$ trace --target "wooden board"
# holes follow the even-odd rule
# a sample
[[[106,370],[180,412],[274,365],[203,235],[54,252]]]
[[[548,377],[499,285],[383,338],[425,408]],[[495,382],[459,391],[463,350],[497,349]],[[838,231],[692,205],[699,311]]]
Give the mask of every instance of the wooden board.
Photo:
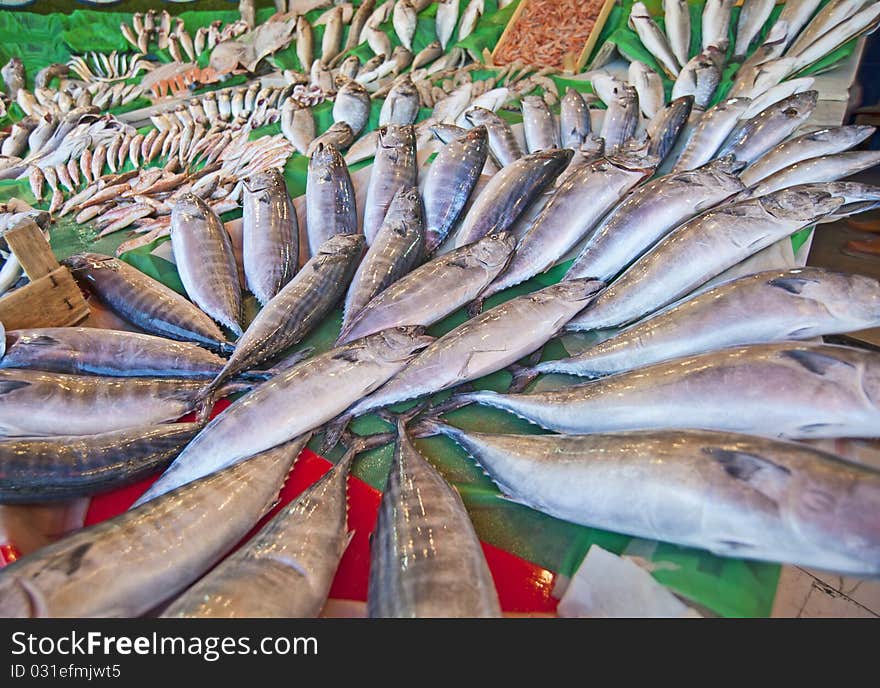
[[[60,266],[37,224],[31,220],[24,220],[4,235],[6,242],[19,261],[25,274],[33,281],[48,274]]]

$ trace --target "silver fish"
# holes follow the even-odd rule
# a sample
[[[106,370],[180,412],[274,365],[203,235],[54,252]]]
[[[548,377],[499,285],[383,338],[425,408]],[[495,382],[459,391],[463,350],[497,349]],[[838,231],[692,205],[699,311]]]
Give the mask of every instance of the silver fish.
[[[400,124],[405,125],[414,123],[418,116],[420,104],[418,92],[415,87],[408,72],[392,86],[382,106],[379,117],[379,127],[389,124]]]
[[[582,436],[529,436],[474,433],[435,423],[431,431],[447,435],[466,450],[510,498],[555,517],[590,527],[707,550],[721,556],[783,562],[860,576],[875,576],[880,569],[880,538],[876,520],[869,517],[880,492],[880,474],[801,444],[727,433],[692,431],[633,432]],[[634,495],[633,484],[641,486]]]
[[[241,323],[241,293],[238,273],[230,237],[224,225],[208,204],[194,194],[184,194],[173,206],[171,217],[171,242],[176,264],[182,283],[193,302],[214,319],[240,336],[242,332]]]
[[[790,31],[788,24],[783,21],[777,21],[768,33],[763,43],[746,59],[742,63],[740,67],[740,71],[753,69],[767,62],[776,60],[782,56],[789,41]]]
[[[704,165],[716,157],[716,153],[739,123],[741,117],[751,103],[750,98],[727,98],[708,110],[703,114],[673,168],[673,172],[692,170]]]
[[[350,125],[345,122],[336,122],[322,134],[311,141],[305,154],[310,157],[319,145],[332,145],[338,149],[343,150],[349,147],[354,140],[354,133]],[[304,112],[309,112],[308,116],[311,117],[311,110],[304,110]]]
[[[606,152],[612,153],[616,151],[634,135],[639,121],[639,105],[637,91],[629,85],[620,90],[616,90],[608,103],[600,135],[605,141]]]
[[[111,310],[124,319],[149,333],[177,340],[197,342],[210,348],[224,351],[230,348],[221,330],[211,318],[186,299],[164,285],[118,259],[95,253],[83,253],[72,256],[64,261],[79,281],[85,283]]]
[[[477,126],[445,145],[429,167],[426,177],[423,191],[426,235],[425,240],[425,251],[430,254],[440,246],[460,217],[476,186],[488,156],[488,135],[485,126]]]
[[[809,267],[786,270],[771,270],[734,279],[700,291],[629,327],[612,337],[571,358],[540,363],[532,369],[541,373],[554,372],[596,377],[618,373],[677,358],[740,345],[811,338],[860,330],[880,325],[880,283],[874,279]]]
[[[416,618],[449,617],[484,618],[501,616],[500,604],[483,551],[460,496],[416,449],[401,422],[398,427],[398,438],[391,470],[380,505],[376,528],[372,541],[367,611],[370,618]]]
[[[504,409],[552,431],[579,434],[635,429],[709,429],[788,438],[849,437],[874,437],[880,414],[877,402],[880,358],[876,352],[832,345],[787,342],[736,347],[674,359],[555,391],[508,395],[485,391],[462,394],[460,401],[472,401]]]
[[[831,0],[817,13],[789,47],[787,52],[788,56],[798,56],[807,48],[859,11],[868,4],[866,0]],[[811,4],[807,2],[803,4]]]
[[[741,174],[741,179],[746,186],[751,186],[785,168],[805,160],[825,155],[831,155],[849,150],[868,138],[874,133],[875,128],[870,126],[851,125],[838,127],[826,127],[785,141],[759,158]]]
[[[568,88],[561,102],[560,111],[560,124],[561,146],[565,148],[579,148],[591,132],[591,122],[589,108],[580,93],[574,89]]]
[[[234,467],[185,486],[153,502],[77,532],[22,559],[0,571],[0,613],[5,617],[139,617],[189,586],[241,540],[272,505],[302,445],[293,443],[264,453]],[[223,519],[216,519],[216,513],[224,513]]]
[[[431,344],[389,382],[348,409],[346,417],[355,417],[398,402],[432,394],[500,370],[539,348],[558,332],[567,321],[590,304],[604,285],[593,280],[571,280],[552,285],[536,292],[511,299],[468,320]]]
[[[0,368],[25,368],[51,372],[82,375],[87,374],[129,377],[156,377],[164,375],[176,377],[214,377],[223,367],[225,360],[204,348],[189,342],[182,342],[140,333],[85,327],[15,329],[5,332],[5,342],[0,342]]]
[[[160,425],[151,425],[85,436],[66,435],[44,438],[0,439],[0,460],[5,468],[0,481],[0,504],[39,503],[80,498],[120,488],[161,471],[197,433],[200,427],[197,423],[175,423]]]
[[[388,330],[306,360],[278,374],[235,403],[211,421],[139,500],[139,505],[180,486],[233,464],[253,454],[310,431],[330,421],[353,403],[367,395],[401,370],[417,351],[425,347],[433,339],[420,333],[421,327],[403,327]],[[264,430],[257,436],[241,431],[259,420]],[[327,386],[327,379],[337,380],[335,384]]]
[[[673,100],[665,106],[647,123],[646,134],[648,141],[648,156],[656,158],[658,166],[668,158],[679,143],[688,124],[694,105],[694,96],[684,96]]]
[[[718,157],[733,155],[739,160],[752,163],[797,130],[811,115],[818,101],[818,93],[813,90],[794,95],[769,107],[753,118],[740,123],[730,134],[727,141],[718,152]]]
[[[628,81],[635,89],[638,96],[638,101],[641,112],[646,118],[651,119],[665,106],[665,93],[662,79],[659,74],[640,61],[634,61],[629,64],[628,75]],[[677,94],[673,91],[673,99],[685,94]],[[684,70],[676,81],[677,85],[682,78]]]
[[[437,4],[436,17],[436,34],[442,49],[445,51],[455,29],[456,23],[458,23],[460,0],[442,0]]]
[[[425,239],[422,207],[419,192],[416,187],[403,187],[394,196],[381,226],[353,277],[345,299],[342,327],[345,329],[368,302],[419,264],[424,256],[424,243]]]
[[[721,80],[721,72],[714,60],[704,53],[701,53],[685,64],[673,86],[672,95],[673,99],[688,95],[693,95],[695,100],[694,107],[701,109],[706,109],[712,99]]]
[[[431,63],[444,54],[444,49],[438,40],[430,43],[418,53],[415,56],[412,63],[412,69],[415,70],[425,66]]]
[[[385,32],[380,29],[367,24],[364,30],[365,37],[371,51],[377,56],[383,56],[383,60],[391,56],[392,48],[390,38]]]
[[[310,255],[314,256],[328,239],[339,234],[355,234],[358,228],[355,192],[347,165],[335,146],[320,144],[312,154],[309,164],[306,188],[306,221]]]
[[[338,6],[330,10],[322,37],[321,62],[328,67],[331,62],[340,52],[342,35],[343,35],[343,8]]]
[[[364,129],[369,118],[370,108],[370,96],[363,86],[355,81],[348,81],[338,90],[332,110],[334,122],[346,122],[351,128],[355,137]]]
[[[296,47],[296,53],[301,67],[303,71],[308,72],[314,59],[313,55],[313,44],[314,40],[312,28],[305,16],[299,16],[296,21],[296,37],[295,41]]]
[[[832,29],[813,43],[802,50],[797,56],[796,69],[806,68],[824,57],[848,41],[858,36],[874,31],[880,23],[880,5],[872,3],[851,17]]]
[[[573,153],[570,149],[549,149],[528,155],[506,166],[492,177],[472,203],[460,226],[451,239],[455,248],[471,243],[489,234],[508,230],[527,208],[562,172],[571,160]]]
[[[762,196],[797,185],[819,182],[832,182],[852,175],[880,164],[880,151],[853,151],[821,156],[801,161],[780,170],[760,181],[749,190],[750,195],[757,197]]]
[[[737,27],[734,48],[734,60],[740,60],[747,54],[752,43],[768,20],[777,0],[745,0],[741,6]]]
[[[317,617],[325,603],[340,560],[350,540],[347,530],[347,479],[352,455],[349,455],[281,511],[243,546],[171,604],[163,613],[162,617],[229,618],[302,618]]]
[[[645,48],[656,60],[658,64],[669,77],[673,79],[677,77],[681,66],[678,62],[665,35],[653,18],[643,2],[635,2],[632,6],[627,25],[637,33],[641,42]]]
[[[296,275],[258,313],[239,340],[234,351],[224,369],[213,382],[210,389],[214,389],[225,380],[279,354],[299,342],[324,318],[340,299],[349,282],[363,251],[364,240],[361,235],[345,234],[332,237],[326,241]]]
[[[411,125],[403,125],[389,124],[379,129],[379,141],[366,192],[363,222],[363,232],[368,245],[372,243],[384,219],[391,201],[400,189],[417,185],[416,147],[414,130]]]
[[[485,5],[484,0],[470,0],[461,17],[458,34],[458,41],[462,41],[470,35],[475,29],[485,11]]]
[[[300,154],[307,155],[314,140],[316,132],[314,118],[310,108],[303,108],[291,98],[286,100],[282,106],[280,120],[281,131],[287,140],[291,142]]]
[[[702,49],[705,50],[711,46],[717,47],[726,52],[729,41],[729,35],[731,16],[734,0],[706,0],[702,16]]]
[[[593,230],[602,217],[632,189],[650,176],[654,170],[638,158],[603,157],[572,171],[557,187],[539,215],[519,242],[516,252],[507,269],[482,295],[486,297],[518,284],[553,267],[566,253]]]
[[[428,326],[434,324],[475,299],[505,267],[515,247],[515,238],[505,231],[485,237],[479,241],[435,258],[401,278],[370,301],[340,334],[337,344],[344,344],[385,329],[407,324]],[[437,299],[437,293],[444,293],[443,299]]]
[[[411,50],[413,38],[417,25],[417,14],[415,9],[409,0],[397,0],[394,5],[392,16],[393,27],[396,34],[401,43],[406,49]]]
[[[342,61],[338,69],[340,75],[350,79],[355,79],[361,68],[361,62],[357,55],[350,55]]]
[[[282,174],[275,168],[269,168],[244,180],[243,220],[242,231],[242,260],[248,288],[264,306],[286,285],[296,272],[299,260],[299,232],[296,214]]]
[[[813,15],[818,7],[822,4],[822,0],[801,0],[798,2],[788,2],[784,3],[783,8],[777,20],[777,24],[785,23],[787,26],[787,34],[785,42],[785,48],[792,43]]]
[[[523,125],[527,149],[530,154],[542,150],[559,148],[558,126],[555,118],[543,98],[536,96],[524,96],[521,102],[523,118]]]
[[[618,278],[598,299],[588,312],[568,324],[568,329],[581,330],[599,329],[630,323],[678,299],[725,270],[775,242],[811,224],[843,205],[843,199],[818,190],[803,190],[793,189],[780,191],[762,198],[745,200],[711,210],[676,228]]]
[[[509,165],[523,156],[522,152],[509,124],[495,113],[484,108],[476,107],[467,110],[464,114],[467,121],[474,126],[485,126],[488,134],[489,153],[494,161],[501,167]]]
[[[364,0],[358,7],[351,21],[347,38],[343,50],[342,54],[356,47],[360,41],[360,36],[367,22],[375,8],[376,0]]]
[[[680,65],[685,65],[689,60],[689,56],[691,37],[691,19],[687,0],[663,0],[664,17],[665,17],[664,27],[672,51]]]
[[[787,80],[770,88],[762,94],[753,99],[749,107],[742,115],[742,119],[749,119],[755,116],[773,104],[777,103],[795,94],[804,92],[812,89],[815,82],[814,77],[805,77],[801,78]]]
[[[613,209],[590,237],[583,249],[567,272],[566,277],[595,277],[609,282],[671,231],[686,221],[715,206],[744,188],[735,173],[738,166],[726,159],[692,171],[662,176],[638,188]]]
[[[19,91],[25,89],[26,84],[24,64],[20,58],[16,57],[12,57],[0,71],[0,75],[3,79],[5,84],[5,91],[10,101],[16,101]]]

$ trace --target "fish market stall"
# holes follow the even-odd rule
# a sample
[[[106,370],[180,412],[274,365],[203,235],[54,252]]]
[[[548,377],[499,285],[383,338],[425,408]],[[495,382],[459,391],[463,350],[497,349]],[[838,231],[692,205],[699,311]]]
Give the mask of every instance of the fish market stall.
[[[537,15],[514,0],[242,2],[238,10],[182,4],[38,14],[34,8],[0,13],[0,59],[3,79],[0,208],[4,234],[25,219],[36,222],[88,298],[89,317],[71,327],[5,329],[0,367],[0,603],[0,615],[236,616],[770,615],[782,563],[869,577],[880,572],[880,472],[799,441],[875,437],[880,426],[880,354],[821,342],[821,337],[880,325],[880,283],[860,276],[804,267],[813,226],[878,207],[880,189],[846,179],[880,163],[880,154],[859,148],[874,128],[841,125],[864,38],[880,21],[878,2],[684,0],[585,4],[603,14],[594,31],[569,39],[596,45],[565,71],[524,60],[523,51],[499,44],[510,21]],[[86,544],[89,556],[68,575],[41,576],[50,557],[74,557]],[[29,288],[4,246],[3,292]],[[138,571],[120,577],[121,551],[137,552]],[[222,506],[226,517],[208,525],[204,515]],[[408,556],[424,576],[402,570]],[[292,586],[304,569],[312,585]]]

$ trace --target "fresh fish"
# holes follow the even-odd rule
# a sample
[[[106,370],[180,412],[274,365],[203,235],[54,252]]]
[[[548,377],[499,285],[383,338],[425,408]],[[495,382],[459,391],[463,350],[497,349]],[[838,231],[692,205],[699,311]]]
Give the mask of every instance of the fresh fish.
[[[628,26],[637,33],[641,42],[647,51],[654,57],[658,64],[670,78],[675,79],[678,75],[681,66],[675,56],[666,36],[657,24],[643,2],[635,2],[632,6],[628,22]]]
[[[518,284],[553,267],[566,253],[593,230],[597,223],[632,189],[653,174],[653,167],[646,167],[643,159],[633,156],[598,159],[572,171],[558,186],[538,217],[531,225],[518,244],[516,252],[507,269],[482,295],[486,297]]]
[[[733,155],[737,159],[750,164],[784,140],[800,127],[811,115],[818,100],[818,93],[814,91],[807,91],[792,96],[769,107],[752,119],[741,122],[730,134],[727,141],[718,152],[718,157]]]
[[[740,122],[740,118],[750,105],[751,99],[740,97],[723,100],[705,112],[700,119],[674,167],[673,172],[692,170],[704,165],[716,157],[716,153]]]
[[[542,150],[559,148],[558,126],[555,118],[541,96],[524,96],[521,101],[523,118],[523,124],[526,144],[529,154]]]
[[[741,8],[737,25],[733,59],[739,61],[748,54],[750,46],[768,20],[777,0],[744,0]]]
[[[4,468],[0,481],[0,504],[35,503],[80,498],[120,488],[161,471],[169,464],[198,431],[200,426],[194,422],[144,426],[86,436],[60,436],[44,438],[0,439],[0,460]]]
[[[630,323],[684,296],[720,273],[779,240],[788,236],[833,212],[843,204],[843,199],[818,190],[803,190],[793,189],[780,191],[762,198],[750,199],[716,208],[700,215],[676,228],[618,278],[598,299],[588,312],[568,324],[568,329],[579,330],[599,329]]]
[[[412,43],[417,25],[417,14],[415,9],[409,0],[397,0],[394,5],[392,16],[393,27],[396,34],[402,45],[408,50],[412,50]]]
[[[307,155],[314,140],[316,132],[314,118],[310,108],[305,108],[299,105],[294,99],[290,98],[285,101],[281,109],[280,124],[283,135],[291,142],[300,154]]]
[[[628,81],[636,90],[639,106],[642,113],[648,120],[652,118],[665,106],[665,93],[662,79],[659,74],[640,61],[634,61],[629,64],[628,75]],[[673,90],[673,99],[685,94],[676,95]],[[684,72],[682,72],[676,82],[680,81]]]
[[[437,3],[436,18],[436,35],[444,52],[453,34],[459,15],[459,8],[460,4],[459,0],[442,0]]]
[[[444,48],[441,46],[439,41],[433,41],[415,55],[412,64],[412,69],[415,70],[425,66],[431,63],[444,54]]]
[[[368,302],[419,264],[424,256],[425,234],[422,207],[418,187],[403,187],[395,194],[382,224],[353,277],[346,296],[342,326],[344,330]]]
[[[423,190],[425,221],[425,250],[429,255],[440,246],[456,223],[472,195],[488,156],[488,135],[485,126],[476,126],[443,147],[428,169]]]
[[[357,55],[350,55],[343,60],[338,69],[339,74],[349,79],[355,79],[361,68],[361,62]]]
[[[691,37],[691,18],[687,0],[663,0],[663,4],[665,20],[664,26],[670,47],[679,64],[683,66],[689,61],[689,56]]]
[[[808,159],[841,153],[855,147],[873,134],[876,128],[869,126],[849,125],[851,126],[827,127],[785,141],[756,160],[741,176],[743,183],[747,186],[752,186],[785,168]],[[825,181],[817,179],[810,181]]]
[[[682,69],[673,86],[672,95],[673,100],[688,95],[694,96],[694,107],[704,110],[713,98],[721,78],[721,71],[714,60],[704,53],[700,53],[687,63]]]
[[[344,344],[385,329],[406,324],[429,326],[439,321],[474,300],[506,266],[515,246],[515,238],[506,232],[500,232],[486,237],[476,242],[437,257],[401,278],[371,300],[341,333],[337,344]],[[443,293],[443,299],[437,299],[437,293]]]
[[[702,49],[706,50],[712,45],[726,52],[729,43],[729,35],[732,9],[734,4],[734,0],[706,0],[702,16]]]
[[[787,34],[784,47],[789,46],[801,32],[801,31],[814,14],[821,3],[822,5],[822,0],[801,0],[798,2],[785,2],[781,12],[777,20],[777,24],[785,23],[787,26]]]
[[[343,122],[348,124],[351,128],[353,135],[357,136],[365,127],[369,118],[370,108],[370,96],[364,87],[355,81],[348,81],[337,92],[332,111],[334,122]]]
[[[382,30],[368,24],[364,30],[365,37],[371,51],[377,56],[383,56],[383,59],[387,59],[392,54],[392,46],[389,36]]]
[[[656,158],[658,166],[664,162],[677,146],[687,125],[694,106],[694,96],[683,96],[672,101],[661,109],[647,124],[646,131],[648,142],[648,156]]]
[[[831,0],[816,14],[804,29],[791,44],[787,51],[788,56],[798,56],[807,48],[861,10],[867,4],[866,0]],[[812,4],[810,1],[803,4]]]
[[[750,70],[754,69],[768,62],[777,60],[783,55],[789,40],[790,31],[787,23],[783,21],[777,21],[772,27],[768,33],[764,41],[748,58],[744,60],[740,66],[739,71]]]
[[[335,146],[321,144],[316,149],[309,162],[306,190],[306,221],[310,255],[315,256],[327,240],[339,234],[355,234],[358,228],[355,192],[347,165]]]
[[[819,182],[830,182],[846,178],[856,173],[880,164],[880,152],[868,150],[864,151],[853,151],[821,156],[801,161],[784,168],[761,180],[749,190],[750,195],[758,197],[797,185]]]
[[[81,375],[86,374],[128,377],[157,377],[165,375],[176,377],[214,377],[226,363],[224,359],[198,345],[134,332],[84,327],[59,327],[15,330],[5,331],[5,351],[0,349],[0,368],[23,368],[52,372]]]
[[[399,190],[417,185],[417,168],[415,134],[412,125],[403,125],[389,124],[379,129],[379,141],[366,192],[363,223],[363,232],[368,245],[372,243],[383,222],[391,201]]]
[[[562,328],[567,321],[590,304],[604,285],[593,280],[571,280],[552,285],[535,292],[514,298],[471,318],[431,344],[389,382],[348,409],[344,417],[356,417],[391,404],[432,394],[498,371],[541,347]]]
[[[846,347],[794,342],[785,342],[738,347],[678,358],[555,391],[508,395],[485,391],[461,394],[459,401],[471,401],[504,409],[552,431],[579,434],[636,429],[708,429],[787,438],[852,437],[874,437],[880,414],[877,402],[880,358],[876,352]]]
[[[562,173],[574,154],[570,149],[549,149],[528,155],[506,166],[493,176],[474,200],[453,238],[453,243],[456,248],[472,243],[489,234],[508,230],[527,208]]]
[[[796,58],[782,57],[767,61],[754,67],[739,70],[729,92],[729,97],[738,97],[743,96],[756,99],[772,88],[777,86],[798,69]]]
[[[0,405],[0,436],[37,436],[67,434],[86,435],[175,420],[192,410],[205,384],[204,380],[188,378],[105,377],[90,375],[80,376],[32,370],[6,368],[0,371],[0,394],[4,403]],[[235,384],[226,389],[236,391],[248,386]]]
[[[418,92],[413,83],[409,74],[405,74],[402,78],[395,82],[382,105],[379,117],[379,127],[389,124],[398,124],[405,125],[414,123],[418,116],[420,104]]]
[[[803,49],[797,56],[796,69],[806,68],[824,57],[848,41],[860,35],[874,31],[880,23],[880,4],[872,3],[822,36],[814,43]]]
[[[242,238],[242,260],[248,288],[264,306],[286,285],[296,272],[299,260],[299,232],[296,214],[283,177],[278,168],[269,168],[248,178],[244,182]]]
[[[577,277],[592,277],[609,282],[670,232],[683,223],[738,193],[744,187],[735,174],[740,166],[729,159],[723,159],[696,170],[662,176],[636,189],[613,210],[590,236],[585,246],[566,274],[566,278]]]
[[[352,276],[363,251],[364,241],[361,235],[345,234],[332,237],[326,241],[296,275],[261,309],[237,343],[235,350],[221,373],[215,379],[208,391],[215,389],[224,381],[277,355],[299,342],[327,315],[340,299]]]
[[[360,41],[361,34],[375,8],[376,4],[375,0],[364,0],[357,8],[352,18],[347,38],[341,55],[356,47]]]
[[[450,617],[481,618],[501,616],[500,603],[481,546],[460,496],[414,446],[401,421],[398,425],[398,439],[388,481],[383,494],[371,547],[367,613],[372,618],[415,618]]]
[[[470,35],[475,29],[485,11],[485,5],[484,0],[471,0],[462,14],[459,26],[458,41],[462,41]]]
[[[228,470],[211,475],[145,505],[79,531],[37,551],[0,570],[0,615],[7,617],[139,617],[177,594],[205,573],[251,530],[263,514],[270,509],[303,443],[293,442],[259,455]]]
[[[253,454],[310,431],[328,422],[358,400],[369,394],[401,370],[417,351],[433,340],[416,327],[402,327],[382,332],[306,360],[278,374],[233,404],[209,423],[140,499],[139,505],[180,486],[233,464]],[[262,428],[258,435],[242,431],[256,423]],[[331,378],[335,384],[326,384]]]
[[[590,74],[590,83],[594,92],[604,104],[609,105],[611,101],[616,99],[618,95],[628,84],[605,70],[600,70]]]
[[[473,99],[473,85],[470,81],[454,90],[445,97],[435,101],[432,119],[439,123],[456,123],[459,117],[469,106]]]
[[[0,75],[3,78],[5,86],[5,92],[10,101],[16,101],[20,90],[24,90],[26,85],[25,72],[24,64],[20,58],[16,57],[12,57],[0,71]]]
[[[750,119],[769,107],[793,95],[807,91],[813,88],[815,81],[814,77],[804,77],[802,78],[787,80],[769,89],[752,100],[751,104],[743,114],[741,118],[745,120]]]
[[[321,59],[321,63],[326,66],[340,53],[341,41],[343,33],[343,9],[340,5],[330,10],[324,30],[322,38]]]
[[[615,97],[611,98],[606,111],[600,136],[604,139],[607,152],[612,153],[616,151],[634,135],[639,121],[639,104],[636,89],[630,86],[625,86],[622,90],[615,92]]]
[[[540,373],[565,373],[591,377],[599,377],[644,367],[659,362],[735,346],[799,339],[805,339],[866,329],[880,325],[880,284],[876,279],[809,267],[784,270],[771,270],[734,279],[701,291],[639,322],[578,355],[556,361],[540,362],[532,371]]]
[[[238,271],[230,237],[222,222],[207,203],[194,194],[190,193],[179,198],[173,207],[171,215],[171,244],[181,281],[192,301],[211,317],[238,335],[242,335],[241,320],[241,294]]]
[[[484,125],[488,134],[489,153],[496,164],[503,168],[524,156],[509,124],[497,114],[484,108],[469,108],[464,115],[467,121],[475,127]]]
[[[444,424],[432,424],[431,430],[448,436],[468,452],[506,494],[516,501],[556,517],[590,527],[708,550],[716,555],[787,563],[860,576],[875,576],[880,569],[880,537],[876,520],[869,517],[880,492],[880,473],[840,460],[836,456],[799,444],[735,434],[699,431],[633,432],[582,436],[485,434],[465,431]]]
[[[181,341],[192,341],[216,350],[226,351],[231,348],[220,329],[210,317],[177,293],[122,261],[108,256],[94,253],[83,253],[72,256],[64,261],[79,281],[84,282],[101,301],[120,317],[149,333]]]
[[[310,157],[319,145],[331,145],[339,150],[343,150],[349,147],[354,140],[354,134],[350,125],[345,122],[336,122],[327,129],[323,134],[312,140],[307,149],[306,155]],[[310,110],[305,110],[305,112],[310,112]]]
[[[314,40],[312,28],[305,16],[299,16],[296,21],[296,36],[295,41],[297,58],[303,71],[308,73],[311,67],[313,60],[313,46]]]
[[[591,122],[589,108],[579,92],[571,88],[567,88],[565,95],[561,101],[560,112],[560,124],[561,146],[565,148],[578,148],[587,138],[591,132]]]
[[[176,600],[163,612],[162,617],[181,618],[309,618],[318,616],[326,601],[340,560],[350,540],[347,528],[347,480],[352,455],[350,454],[282,510],[240,549],[230,556]]]

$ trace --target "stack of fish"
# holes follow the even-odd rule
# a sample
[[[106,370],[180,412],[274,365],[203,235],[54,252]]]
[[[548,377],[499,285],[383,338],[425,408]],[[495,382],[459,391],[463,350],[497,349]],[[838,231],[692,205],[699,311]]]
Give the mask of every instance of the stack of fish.
[[[879,473],[794,440],[876,436],[880,421],[880,358],[876,353],[806,340],[880,325],[880,282],[816,268],[748,269],[748,258],[814,224],[880,207],[880,189],[843,179],[880,161],[876,154],[853,151],[874,129],[847,125],[803,132],[818,100],[810,86],[771,94],[780,81],[874,24],[865,3],[820,3],[790,3],[749,61],[763,69],[737,80],[743,90],[712,107],[726,45],[732,2],[708,1],[703,18],[704,57],[690,61],[681,3],[666,2],[666,34],[638,2],[631,23],[679,92],[666,104],[662,76],[634,63],[629,84],[595,72],[592,87],[608,108],[595,132],[589,101],[570,88],[553,113],[555,87],[529,95],[548,75],[515,65],[478,91],[469,77],[451,75],[428,120],[416,125],[421,93],[411,72],[393,77],[378,131],[358,152],[374,163],[352,174],[342,153],[368,126],[371,96],[357,72],[333,83],[333,127],[318,137],[308,107],[281,104],[281,130],[310,158],[303,212],[298,216],[280,170],[288,156],[240,126],[217,156],[223,165],[154,180],[163,188],[150,238],[167,231],[186,299],[118,259],[86,252],[66,262],[105,305],[144,333],[76,329],[7,332],[0,361],[1,501],[23,502],[91,495],[166,469],[129,512],[38,551],[0,572],[0,613],[7,615],[139,615],[170,602],[166,616],[319,614],[347,542],[345,480],[355,453],[392,437],[352,440],[347,457],[226,561],[196,583],[266,512],[295,457],[314,432],[333,446],[351,419],[376,411],[397,424],[397,447],[373,540],[368,612],[375,616],[498,616],[500,609],[492,580],[461,499],[412,443],[413,436],[446,435],[466,450],[510,497],[547,514],[585,525],[751,559],[787,562],[856,575],[880,574]],[[439,420],[444,412],[472,403],[504,409],[553,433],[539,436],[476,433]],[[386,50],[380,25],[390,19],[403,45],[420,6],[408,0],[375,6],[368,0],[349,19],[375,52]],[[117,174],[68,209],[102,206],[112,196],[141,200],[146,171]],[[538,362],[543,345],[563,333],[613,329],[613,336],[570,357]],[[745,2],[732,52],[742,60],[769,19],[773,3]],[[293,351],[340,304],[343,310],[338,340],[327,352]],[[563,262],[575,257],[562,281],[512,298],[502,293]],[[243,209],[241,272],[220,212],[240,201]],[[516,384],[506,393],[467,389],[468,384],[507,367]],[[395,416],[387,406],[457,390],[445,403]],[[465,306],[471,317],[435,340],[423,331]],[[181,538],[172,561],[153,542],[158,521]],[[255,386],[220,415],[205,423],[214,398]],[[520,98],[522,133],[497,113],[513,96]],[[243,322],[243,284],[263,306],[250,323]],[[230,516],[220,525],[199,517],[222,497]],[[762,75],[779,59],[797,59],[777,81]],[[174,119],[157,112],[154,143]],[[325,22],[347,21],[342,5],[328,10]],[[298,45],[302,63],[331,69]],[[173,113],[185,131],[194,103]],[[543,378],[527,393],[524,386],[547,372],[585,378]],[[164,424],[196,410],[197,422]],[[787,57],[775,47],[785,23]]]

